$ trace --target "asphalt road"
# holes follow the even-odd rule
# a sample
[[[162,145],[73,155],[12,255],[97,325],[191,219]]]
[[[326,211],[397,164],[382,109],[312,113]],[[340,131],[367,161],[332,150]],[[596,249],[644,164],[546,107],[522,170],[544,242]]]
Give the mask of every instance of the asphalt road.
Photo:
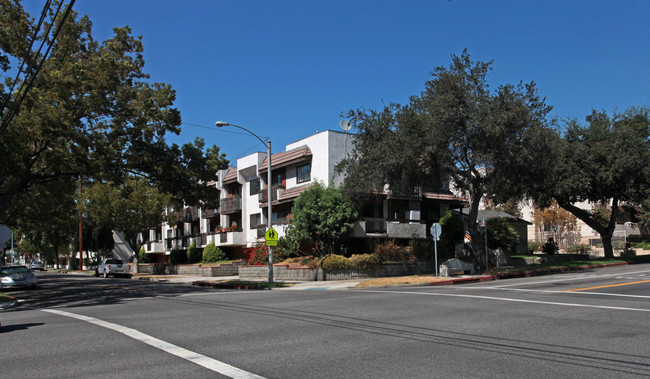
[[[557,275],[440,287],[399,287],[337,290],[271,291],[214,290],[186,285],[108,278],[70,277],[39,273],[41,288],[31,291],[13,291],[9,293],[20,300],[17,306],[0,313],[3,331],[0,335],[0,371],[3,377],[66,378],[84,377],[157,378],[253,377],[282,378],[418,378],[518,377],[541,378],[557,377],[602,378],[650,377],[650,265],[630,265]]]

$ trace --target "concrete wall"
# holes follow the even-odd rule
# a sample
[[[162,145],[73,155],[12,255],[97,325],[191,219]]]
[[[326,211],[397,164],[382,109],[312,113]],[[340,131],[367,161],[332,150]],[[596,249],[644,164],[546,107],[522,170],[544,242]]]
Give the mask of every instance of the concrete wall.
[[[335,280],[345,280],[364,279],[376,277],[385,277],[429,273],[435,272],[434,261],[419,261],[415,264],[388,264],[383,269],[373,270],[348,270],[324,271],[320,269],[300,268],[291,268],[284,265],[274,265],[274,280],[283,281],[312,281]],[[239,277],[243,280],[264,280],[268,278],[268,266],[239,266]]]
[[[209,277],[230,276],[234,276],[238,275],[238,267],[243,263],[239,262],[232,262],[234,263],[222,264],[214,266],[192,265],[174,265],[161,263],[143,264],[139,264],[139,272],[144,274],[161,275],[180,275]]]

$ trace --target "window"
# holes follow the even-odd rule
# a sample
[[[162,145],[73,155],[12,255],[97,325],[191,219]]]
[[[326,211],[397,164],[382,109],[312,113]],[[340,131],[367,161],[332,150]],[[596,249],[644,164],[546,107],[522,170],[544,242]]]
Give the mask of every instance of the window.
[[[249,195],[253,196],[259,193],[261,189],[261,184],[260,179],[256,179],[250,182],[250,191]]]
[[[306,164],[308,165],[299,166],[297,167],[296,172],[297,182],[300,183],[306,182],[311,180],[311,164]]]
[[[261,212],[256,214],[251,214],[250,217],[250,228],[256,228],[262,224]]]
[[[284,169],[282,170],[277,170],[272,172],[271,181],[272,179],[272,187],[283,187],[284,176]]]

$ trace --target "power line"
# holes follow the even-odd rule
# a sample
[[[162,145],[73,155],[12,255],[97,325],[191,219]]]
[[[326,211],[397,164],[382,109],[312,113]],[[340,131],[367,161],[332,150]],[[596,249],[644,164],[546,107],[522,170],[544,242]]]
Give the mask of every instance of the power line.
[[[47,0],[41,12],[41,16],[37,25],[33,32],[33,34],[27,51],[31,52],[35,41],[36,41],[41,27],[47,13],[51,5],[51,0]],[[10,89],[7,94],[9,94],[3,103],[2,108],[0,108],[0,115],[3,113],[11,96],[10,95],[14,90],[19,78],[23,71],[27,59],[24,59],[21,63],[15,78]],[[35,56],[34,58],[30,59],[30,63],[25,77],[26,79],[28,74],[33,67],[33,62],[37,61]],[[40,47],[39,52],[40,54]],[[21,82],[24,83],[25,81]]]
[[[34,81],[37,76],[51,49],[55,42],[57,37],[63,26],[76,0],[71,0],[67,7],[65,12],[60,22],[57,26],[57,28],[47,49],[34,73],[31,78],[27,86],[21,96],[12,108],[12,110],[2,122],[2,128],[7,127],[12,118],[16,115],[20,106],[25,98],[27,93],[33,85]],[[63,3],[59,3],[59,6],[53,20],[54,22]],[[50,29],[48,27],[48,35]]]

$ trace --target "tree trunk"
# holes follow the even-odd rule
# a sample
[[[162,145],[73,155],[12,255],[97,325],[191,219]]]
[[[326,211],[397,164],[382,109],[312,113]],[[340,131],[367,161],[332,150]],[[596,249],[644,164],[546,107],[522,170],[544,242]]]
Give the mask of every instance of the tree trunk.
[[[476,254],[474,258],[476,264],[481,261],[480,259],[485,256],[485,242],[479,230],[477,221],[479,205],[482,197],[482,193],[475,193],[478,191],[473,191],[470,206],[468,217],[468,230],[472,239],[472,243]],[[485,270],[487,270],[487,262],[485,262]],[[476,270],[481,270],[477,265]]]
[[[618,198],[612,199],[611,214],[607,225],[605,226],[599,223],[595,217],[589,212],[570,203],[562,202],[558,201],[558,203],[561,207],[570,212],[575,216],[585,222],[590,227],[596,231],[601,237],[604,249],[605,258],[609,259],[613,259],[613,250],[612,239],[615,228],[615,223],[618,211]]]

